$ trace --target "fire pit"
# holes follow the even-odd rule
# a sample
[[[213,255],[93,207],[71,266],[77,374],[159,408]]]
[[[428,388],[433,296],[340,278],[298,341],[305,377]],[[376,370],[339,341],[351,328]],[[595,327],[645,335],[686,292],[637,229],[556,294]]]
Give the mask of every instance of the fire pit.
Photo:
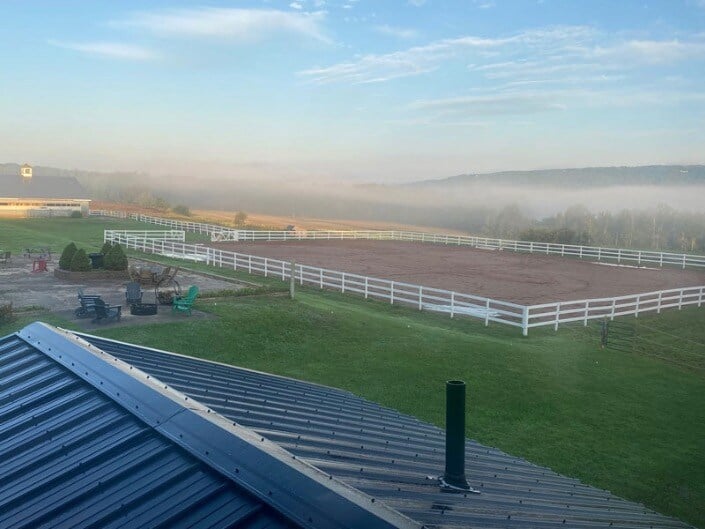
[[[133,303],[130,308],[130,314],[138,316],[153,315],[157,314],[157,303]]]

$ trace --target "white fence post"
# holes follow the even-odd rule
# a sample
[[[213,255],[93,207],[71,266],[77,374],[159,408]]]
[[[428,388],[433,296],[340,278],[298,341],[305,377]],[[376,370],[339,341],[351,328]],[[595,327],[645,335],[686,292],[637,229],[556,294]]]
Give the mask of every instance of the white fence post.
[[[559,323],[561,303],[557,303],[556,308],[556,312],[554,326],[554,331],[557,331]]]
[[[454,317],[455,299],[454,301],[455,293],[456,292],[451,292],[451,302],[450,309],[451,307],[450,313],[450,317],[452,318]]]
[[[365,299],[368,299],[368,278],[369,277],[365,276],[364,287],[364,295]]]
[[[390,304],[393,304],[394,302],[394,283],[392,280],[390,290]]]
[[[698,307],[702,307],[701,306],[703,299],[704,287],[700,287],[700,290],[698,300]]]
[[[528,336],[529,314],[529,306],[524,306],[523,308],[522,319],[522,332],[523,336]]]
[[[681,289],[679,293],[678,306],[678,310],[681,310],[682,306],[683,296],[683,289]]]
[[[485,326],[487,327],[489,324],[490,303],[490,298],[486,298],[486,302],[485,307],[486,310],[485,315]]]
[[[267,277],[268,275],[268,258],[264,258],[264,276]]]
[[[662,295],[662,291],[659,291],[658,295],[657,306],[657,314],[660,314],[661,310]]]
[[[610,320],[614,320],[615,314],[616,303],[616,299],[614,298],[613,297],[612,302],[611,313]]]
[[[423,286],[419,286],[419,297],[418,308],[420,312],[422,310],[423,296]]]
[[[587,326],[588,324],[589,303],[589,301],[586,301],[585,303],[584,322],[584,326]]]
[[[342,273],[341,276],[341,292],[344,293],[345,291],[345,273]]]
[[[638,318],[639,309],[640,305],[640,295],[637,295],[636,299],[635,312],[635,318]]]
[[[319,269],[319,283],[320,289],[323,289],[323,269]]]

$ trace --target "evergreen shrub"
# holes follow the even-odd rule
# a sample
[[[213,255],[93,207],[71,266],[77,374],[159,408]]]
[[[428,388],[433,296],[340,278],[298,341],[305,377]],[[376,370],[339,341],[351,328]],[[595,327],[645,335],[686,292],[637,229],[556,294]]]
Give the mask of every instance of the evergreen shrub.
[[[64,249],[59,260],[59,268],[65,270],[69,270],[71,265],[72,260],[77,250],[75,243],[71,242]]]
[[[70,264],[70,271],[88,271],[92,269],[91,262],[84,249],[78,249],[74,254]]]

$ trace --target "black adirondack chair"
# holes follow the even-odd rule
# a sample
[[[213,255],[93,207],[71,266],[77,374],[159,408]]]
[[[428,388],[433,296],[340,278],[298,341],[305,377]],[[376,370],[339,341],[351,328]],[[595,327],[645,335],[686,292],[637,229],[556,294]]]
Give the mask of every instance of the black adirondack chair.
[[[99,298],[95,300],[94,305],[96,317],[91,321],[94,323],[99,323],[113,319],[120,322],[122,305],[108,305],[101,299]]]
[[[127,283],[126,288],[126,301],[128,305],[130,305],[141,302],[143,293],[141,287],[139,283],[134,281]]]

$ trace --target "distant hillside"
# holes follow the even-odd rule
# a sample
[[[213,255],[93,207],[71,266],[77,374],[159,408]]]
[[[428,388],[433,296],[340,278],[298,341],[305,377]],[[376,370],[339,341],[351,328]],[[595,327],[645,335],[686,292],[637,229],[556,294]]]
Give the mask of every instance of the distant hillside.
[[[36,165],[32,165],[33,173],[37,176],[42,176],[51,177],[55,176],[66,177],[77,177],[83,184],[90,183],[90,179],[97,180],[101,180],[119,179],[122,181],[126,180],[137,182],[145,178],[146,175],[134,172],[117,172],[111,173],[105,172],[78,170],[80,169],[63,169]],[[0,163],[0,175],[4,176],[13,175],[19,175],[20,168],[20,164],[14,163]]]
[[[686,185],[705,184],[705,165],[692,165],[686,166],[670,165],[660,166],[612,167],[581,168],[523,171],[510,171],[481,174],[464,174],[441,179],[420,181],[405,185],[412,187],[459,186],[477,184],[565,187],[591,187],[649,185]]]

